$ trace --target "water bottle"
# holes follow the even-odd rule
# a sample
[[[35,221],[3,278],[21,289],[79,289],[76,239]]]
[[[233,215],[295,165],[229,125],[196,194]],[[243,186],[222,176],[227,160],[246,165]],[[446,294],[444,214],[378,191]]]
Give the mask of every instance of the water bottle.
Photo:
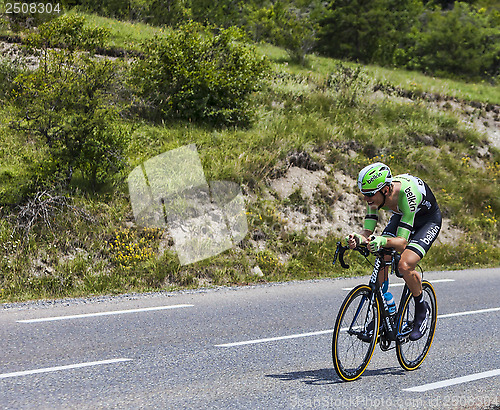
[[[385,294],[384,292],[384,298],[385,298],[388,309],[388,311],[391,316],[395,314],[396,312],[396,307],[395,302],[393,296],[390,292],[386,292]]]
[[[385,294],[388,290],[389,285],[389,281],[387,280],[386,280],[382,283],[381,289],[382,287],[382,292]]]

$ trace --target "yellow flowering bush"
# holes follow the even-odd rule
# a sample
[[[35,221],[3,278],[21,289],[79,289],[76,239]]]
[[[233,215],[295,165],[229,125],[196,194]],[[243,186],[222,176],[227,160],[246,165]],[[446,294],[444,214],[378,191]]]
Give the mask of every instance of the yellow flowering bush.
[[[496,162],[495,163],[489,164],[487,167],[488,173],[492,175],[493,181],[498,181],[500,178],[500,163]]]
[[[493,229],[497,226],[498,220],[495,215],[492,209],[491,205],[487,205],[484,210],[485,211],[481,213],[481,222],[484,227]]]
[[[256,258],[256,264],[268,273],[275,272],[278,268],[282,267],[282,264],[276,255],[272,252],[268,250],[258,252]]]
[[[116,230],[107,242],[107,246],[110,256],[111,261],[117,265],[126,268],[130,268],[134,266],[139,262],[144,261],[154,256],[158,247],[158,243],[161,236],[161,230],[157,228],[145,228],[140,230],[136,230],[129,228]]]

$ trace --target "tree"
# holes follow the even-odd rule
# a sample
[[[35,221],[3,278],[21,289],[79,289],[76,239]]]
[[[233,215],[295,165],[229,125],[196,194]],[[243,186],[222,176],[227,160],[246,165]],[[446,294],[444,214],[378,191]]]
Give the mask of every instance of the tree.
[[[411,69],[416,69],[437,75],[447,76],[452,75],[471,77],[478,77],[485,76],[494,77],[499,75],[500,61],[500,29],[496,21],[496,16],[495,12],[488,13],[484,11],[477,10],[465,3],[457,2],[452,10],[444,11],[436,10],[422,15],[420,27],[414,29],[410,39],[410,45],[404,53],[400,53],[399,63]]]
[[[235,0],[221,0],[217,1],[209,0],[189,0],[189,8],[191,12],[191,18],[195,21],[207,24],[212,24],[218,26],[227,28],[231,26],[240,26],[242,19],[242,2]]]
[[[102,43],[94,33],[103,33],[81,26],[82,18],[77,16],[70,16],[57,19],[40,27],[39,33],[29,40],[32,46],[43,47],[42,56],[39,68],[30,72],[24,72],[16,77],[10,97],[10,101],[15,108],[17,119],[12,125],[40,140],[48,147],[49,156],[37,175],[38,185],[59,184],[65,187],[70,183],[75,169],[80,170],[86,179],[93,187],[107,179],[111,171],[119,168],[121,161],[120,153],[123,147],[123,137],[111,127],[118,113],[113,107],[110,92],[117,71],[116,64],[108,60],[100,60],[93,58],[91,54],[79,51],[85,48],[91,49]],[[48,47],[55,44],[63,45],[69,48],[58,50],[52,50]]]
[[[395,50],[410,31],[414,23],[423,10],[421,0],[333,0],[329,5],[324,17],[320,23],[321,28],[319,34],[318,46],[319,50],[330,56],[338,58],[346,58],[366,62],[372,62],[382,64],[392,64],[392,56]]]
[[[292,60],[301,64],[305,64],[306,60],[306,55],[311,52],[315,45],[317,28],[319,28],[309,18],[308,13],[279,0],[269,8],[267,20],[269,25],[268,31],[271,42],[286,49]]]

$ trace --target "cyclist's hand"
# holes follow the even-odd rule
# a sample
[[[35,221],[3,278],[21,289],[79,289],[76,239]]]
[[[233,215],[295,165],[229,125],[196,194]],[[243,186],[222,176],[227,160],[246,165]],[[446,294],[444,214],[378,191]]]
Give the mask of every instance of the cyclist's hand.
[[[368,240],[368,249],[372,252],[376,252],[386,245],[387,243],[387,238],[386,238],[382,236],[371,236]]]
[[[361,244],[366,244],[366,237],[365,239],[362,235],[355,233],[349,234],[346,238],[347,243],[350,249],[354,249],[357,246]]]

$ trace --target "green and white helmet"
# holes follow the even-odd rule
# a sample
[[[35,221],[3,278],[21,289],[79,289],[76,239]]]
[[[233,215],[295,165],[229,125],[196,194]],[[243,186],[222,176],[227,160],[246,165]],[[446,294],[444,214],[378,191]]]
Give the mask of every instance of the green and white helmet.
[[[380,162],[378,162],[367,166],[360,171],[358,178],[358,186],[361,192],[374,194],[385,186],[392,183],[392,174],[390,168],[386,165]]]

